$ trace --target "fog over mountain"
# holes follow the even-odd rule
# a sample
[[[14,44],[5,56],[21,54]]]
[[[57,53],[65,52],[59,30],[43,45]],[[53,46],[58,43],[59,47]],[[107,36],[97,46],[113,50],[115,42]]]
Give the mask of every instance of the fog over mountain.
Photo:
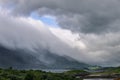
[[[38,52],[36,52],[37,53],[39,54],[39,58],[38,58],[35,56],[30,54],[30,53],[35,54],[35,52],[32,52],[30,51],[15,49],[16,50],[5,48],[4,46],[0,46],[0,67],[5,68],[12,67],[16,69],[83,69],[89,67],[89,65],[81,62],[76,61],[76,60],[71,58],[67,56],[62,56],[51,53],[49,51],[45,50],[41,50]]]
[[[6,67],[10,60],[11,65],[12,64],[21,64],[21,62],[26,65],[31,63],[36,62],[35,64],[41,63],[43,67],[46,65],[41,62],[43,62],[49,65],[49,61],[53,62],[58,59],[54,57],[64,58],[66,60],[66,64],[70,64],[68,63],[72,61],[67,60],[66,56],[75,61],[76,61],[93,65],[110,66],[120,66],[119,61],[120,63],[120,58],[119,60],[120,54],[120,20],[120,1],[118,0],[99,0],[101,1],[95,0],[74,0],[76,1],[70,0],[17,0],[0,0],[0,47],[1,45],[0,52],[0,58],[1,60],[0,65],[5,64]],[[43,54],[47,57],[51,55],[54,59],[47,60],[45,60],[49,58],[43,58],[45,57],[40,55]],[[51,21],[56,23],[55,24],[49,25]],[[42,17],[46,17],[48,18],[44,18],[44,22],[41,18]],[[26,60],[26,59],[30,59],[31,60]],[[8,55],[10,56],[5,56]]]
[[[54,35],[53,35],[47,27],[47,24],[46,26],[39,21],[35,21],[31,18],[21,18],[23,17],[18,18],[12,17],[8,17],[8,15],[4,15],[6,16],[0,16],[1,22],[0,33],[1,31],[0,38],[0,46],[1,44],[0,51],[0,62],[2,67],[7,67],[12,66],[18,68],[30,68],[34,69],[47,68],[57,68],[61,69],[68,68],[81,68],[86,67],[89,65],[82,63],[78,62],[78,60],[73,59],[68,55],[74,53],[74,49],[73,49],[67,44],[60,40]],[[70,57],[63,57],[65,56],[69,56]],[[78,53],[77,50],[76,53]],[[1,15],[3,15],[2,13]]]

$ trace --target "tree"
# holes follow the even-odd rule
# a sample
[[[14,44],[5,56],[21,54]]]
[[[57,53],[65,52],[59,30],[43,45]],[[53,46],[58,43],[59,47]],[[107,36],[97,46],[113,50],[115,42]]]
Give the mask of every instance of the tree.
[[[29,72],[28,72],[25,77],[24,80],[34,80],[35,76],[33,73]]]

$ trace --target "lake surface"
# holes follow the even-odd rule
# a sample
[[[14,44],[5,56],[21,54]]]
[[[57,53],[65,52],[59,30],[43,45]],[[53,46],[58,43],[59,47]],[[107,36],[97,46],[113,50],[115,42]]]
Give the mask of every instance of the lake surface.
[[[56,73],[60,73],[65,72],[70,70],[64,69],[42,69],[42,71],[51,72]]]
[[[112,79],[82,79],[85,80],[114,80]]]

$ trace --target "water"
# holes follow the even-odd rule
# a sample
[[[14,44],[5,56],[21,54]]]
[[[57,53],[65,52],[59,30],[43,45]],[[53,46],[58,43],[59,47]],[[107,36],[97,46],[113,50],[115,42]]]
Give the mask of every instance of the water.
[[[85,80],[114,80],[112,79],[82,79]]]
[[[70,70],[64,69],[42,69],[42,71],[50,72],[57,73],[62,73]]]

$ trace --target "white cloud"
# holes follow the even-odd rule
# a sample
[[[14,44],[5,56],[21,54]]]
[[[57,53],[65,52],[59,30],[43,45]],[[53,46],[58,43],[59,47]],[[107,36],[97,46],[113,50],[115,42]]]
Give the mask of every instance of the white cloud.
[[[76,33],[76,34],[71,32],[70,30],[58,28],[50,28],[50,29],[54,35],[60,39],[64,42],[66,43],[73,48],[84,49],[86,48],[86,46],[82,41],[78,33]]]

